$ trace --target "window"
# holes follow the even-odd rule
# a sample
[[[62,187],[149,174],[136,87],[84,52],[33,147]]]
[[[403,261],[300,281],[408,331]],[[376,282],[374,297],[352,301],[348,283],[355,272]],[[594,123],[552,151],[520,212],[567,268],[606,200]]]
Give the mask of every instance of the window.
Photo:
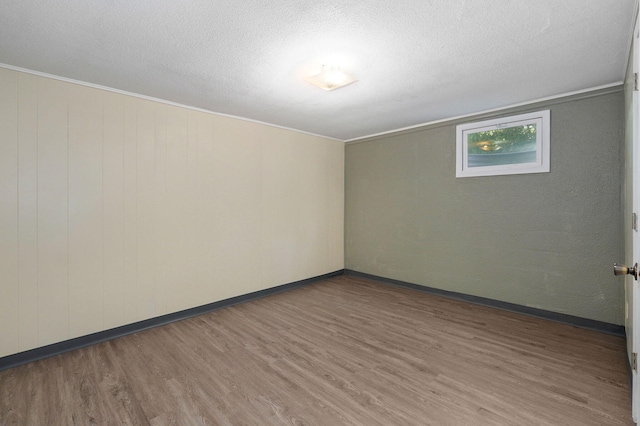
[[[549,172],[550,149],[550,110],[537,112],[467,124],[457,125],[456,177],[466,177]]]

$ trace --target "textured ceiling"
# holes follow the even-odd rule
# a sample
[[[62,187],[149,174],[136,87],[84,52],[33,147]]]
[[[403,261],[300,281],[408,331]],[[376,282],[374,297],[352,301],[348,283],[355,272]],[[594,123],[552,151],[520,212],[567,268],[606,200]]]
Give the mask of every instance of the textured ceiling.
[[[0,63],[201,108],[340,139],[348,140],[448,118],[621,82],[624,76],[631,38],[636,0],[397,0],[393,1],[249,0],[1,0],[0,5]],[[304,76],[323,64],[339,65],[359,79],[358,83],[327,93],[304,82]]]

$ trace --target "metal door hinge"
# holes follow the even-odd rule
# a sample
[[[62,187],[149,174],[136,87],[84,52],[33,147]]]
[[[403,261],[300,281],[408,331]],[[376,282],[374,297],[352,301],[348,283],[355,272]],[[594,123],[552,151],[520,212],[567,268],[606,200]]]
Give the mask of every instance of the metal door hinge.
[[[631,358],[631,367],[633,371],[637,371],[637,353],[633,352]]]
[[[638,214],[634,212],[632,215],[632,228],[634,231],[638,231]]]
[[[634,91],[638,91],[638,73],[634,73]]]

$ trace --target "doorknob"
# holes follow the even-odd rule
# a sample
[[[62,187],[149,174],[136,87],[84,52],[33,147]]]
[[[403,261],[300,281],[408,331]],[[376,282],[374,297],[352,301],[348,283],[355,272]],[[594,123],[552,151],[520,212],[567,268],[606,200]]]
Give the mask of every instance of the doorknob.
[[[617,275],[625,275],[629,274],[634,276],[635,280],[638,280],[639,272],[638,267],[638,263],[635,263],[633,267],[630,268],[625,265],[619,265],[616,263],[614,263],[614,274]]]

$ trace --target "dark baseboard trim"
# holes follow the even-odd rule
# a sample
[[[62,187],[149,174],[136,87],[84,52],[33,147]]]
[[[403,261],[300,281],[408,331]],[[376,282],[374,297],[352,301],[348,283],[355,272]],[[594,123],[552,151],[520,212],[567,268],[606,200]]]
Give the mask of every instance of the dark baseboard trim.
[[[528,315],[622,337],[626,337],[624,326],[616,325],[589,319],[524,306],[476,296],[429,287],[346,269],[246,294],[177,312],[149,319],[33,349],[0,358],[0,371],[91,345],[185,319],[238,304],[247,302],[309,285],[321,280],[340,275],[349,275],[364,278],[385,284],[411,289],[427,293],[522,314]]]
[[[574,326],[593,330],[621,337],[626,337],[624,326],[607,323],[599,321],[525,306],[482,297],[464,294],[410,283],[393,279],[381,277],[356,271],[345,269],[344,274],[368,279],[387,284],[411,289],[436,295],[472,303],[496,308],[512,312],[541,318]]]
[[[177,312],[145,320],[99,332],[10,355],[0,358],[0,371],[45,358],[53,356],[91,345],[138,332],[155,327],[178,321],[238,304],[258,299],[302,287],[327,278],[344,274],[344,269],[334,272],[246,294]]]

